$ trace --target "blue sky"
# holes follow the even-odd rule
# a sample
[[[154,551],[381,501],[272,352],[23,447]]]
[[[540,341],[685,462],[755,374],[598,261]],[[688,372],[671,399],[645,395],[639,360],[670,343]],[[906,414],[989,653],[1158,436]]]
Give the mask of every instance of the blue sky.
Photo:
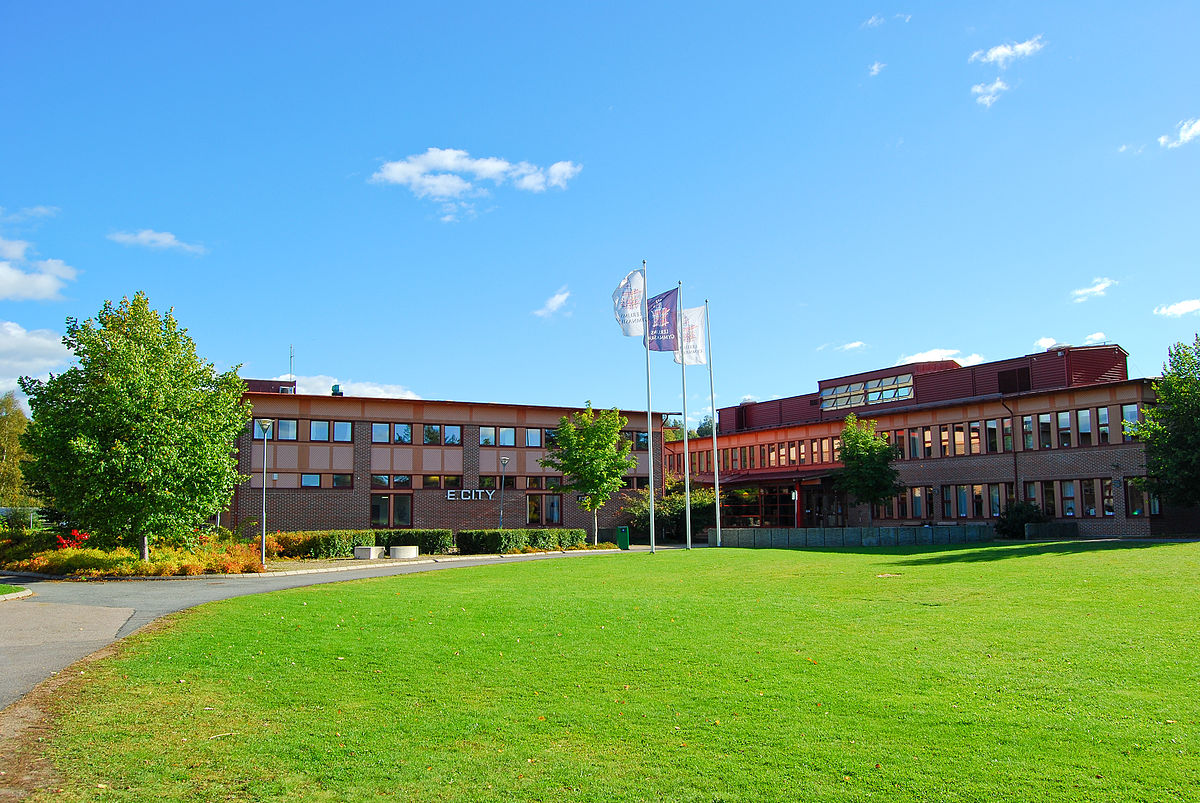
[[[710,301],[718,406],[813,391],[818,380],[935,354],[971,362],[1031,353],[1051,342],[1117,341],[1129,351],[1132,375],[1155,375],[1170,345],[1200,330],[1197,179],[1200,169],[1200,75],[1193,55],[1200,7],[1193,3],[633,4],[111,3],[0,3],[0,110],[0,391],[22,374],[62,370],[69,362],[59,343],[65,317],[93,317],[104,301],[145,290],[156,308],[173,307],[206,358],[253,378],[285,375],[291,344],[303,386],[323,393],[336,380],[352,393],[547,404],[645,407],[644,362],[639,340],[622,337],[613,319],[610,294],[624,275],[647,259],[652,293],[684,282],[685,306]],[[655,408],[680,410],[679,367],[655,354]],[[688,413],[702,414],[709,405],[706,370],[689,368]]]

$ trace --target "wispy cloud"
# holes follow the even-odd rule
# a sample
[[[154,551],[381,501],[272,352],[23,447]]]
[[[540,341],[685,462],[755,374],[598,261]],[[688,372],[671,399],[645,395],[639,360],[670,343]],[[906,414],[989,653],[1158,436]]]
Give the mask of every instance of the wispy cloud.
[[[861,349],[867,347],[864,341],[853,341],[836,347],[836,350],[843,351],[852,351]]]
[[[867,28],[877,27],[883,25],[886,21],[884,17],[878,14],[874,14],[862,23],[860,27]]]
[[[0,321],[0,394],[17,388],[17,377],[24,376],[45,377],[48,371],[65,365],[68,361],[70,354],[62,342],[61,334],[48,330],[27,330],[19,324],[11,321]]]
[[[1177,148],[1190,142],[1195,139],[1200,138],[1200,118],[1180,122],[1177,126],[1177,136],[1173,139],[1168,135],[1163,135],[1158,138],[1158,141],[1161,146],[1171,149]]]
[[[1103,342],[1107,339],[1104,332],[1095,332],[1086,336],[1084,341],[1085,345],[1089,345]]]
[[[1143,145],[1138,146],[1127,144],[1122,144],[1117,149],[1117,153],[1131,153],[1135,155],[1140,154],[1144,151],[1145,146]]]
[[[876,61],[868,68],[869,75],[873,77],[878,76],[887,65],[884,63]]]
[[[563,286],[546,300],[543,306],[539,310],[534,310],[532,314],[543,318],[550,317],[564,306],[570,295],[570,293],[567,286]]]
[[[9,223],[18,223],[30,220],[55,216],[61,210],[57,207],[42,205],[36,206],[26,207],[10,212],[0,206],[0,222]]]
[[[145,247],[158,250],[175,249],[198,255],[207,253],[207,249],[201,245],[188,243],[180,240],[171,232],[160,232],[149,229],[143,229],[136,232],[117,232],[107,235],[107,239],[124,245]]]
[[[974,365],[983,362],[983,357],[977,353],[959,357],[962,351],[955,349],[936,348],[925,351],[899,357],[894,365],[900,365],[921,362],[931,362],[947,360],[953,360],[964,366]]]
[[[910,22],[912,18],[912,14],[902,13],[897,13],[894,15],[894,19],[900,20],[906,23]]]
[[[1008,90],[1009,86],[1001,79],[998,77],[990,84],[981,83],[972,86],[971,89],[972,94],[976,95],[976,102],[990,108],[998,99],[1000,94]]]
[[[1003,70],[1007,68],[1012,61],[1028,57],[1040,51],[1044,46],[1041,33],[1031,39],[1018,43],[1006,43],[984,50],[975,51],[970,57],[968,62],[978,62],[986,64],[994,64]]]
[[[1055,345],[1059,342],[1056,338],[1045,336],[1035,341],[1033,345],[1041,349],[1047,349]]]
[[[1105,277],[1093,278],[1093,284],[1088,287],[1075,289],[1071,291],[1071,295],[1075,303],[1081,303],[1093,298],[1104,296],[1109,288],[1116,285],[1118,281]]]
[[[1154,309],[1153,314],[1168,317],[1180,317],[1184,315],[1200,312],[1200,299],[1192,299],[1182,301],[1172,304],[1159,306]]]
[[[9,240],[0,238],[0,300],[57,300],[66,282],[76,279],[78,271],[59,259],[30,260],[26,256],[32,247],[31,243],[21,240]]]
[[[297,380],[297,394],[314,395],[330,395],[332,386],[338,384],[343,395],[350,396],[380,398],[420,399],[421,397],[403,385],[347,380],[339,380],[336,376],[324,375],[281,375],[272,378],[283,381]]]
[[[522,191],[541,193],[551,188],[566,189],[569,182],[581,172],[582,166],[572,161],[560,161],[544,167],[523,161],[515,163],[499,157],[472,157],[466,150],[430,148],[423,153],[411,155],[402,160],[386,162],[371,176],[371,182],[404,185],[418,198],[435,200],[442,204],[442,222],[456,222],[461,211],[473,212],[473,207],[466,199],[489,194],[488,186],[497,187],[508,184]]]

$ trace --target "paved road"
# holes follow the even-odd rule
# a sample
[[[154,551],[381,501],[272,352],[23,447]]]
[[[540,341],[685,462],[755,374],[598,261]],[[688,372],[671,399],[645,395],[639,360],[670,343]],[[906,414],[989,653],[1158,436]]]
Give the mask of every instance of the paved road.
[[[23,586],[35,592],[33,596],[0,603],[0,711],[18,700],[40,682],[95,651],[102,648],[162,616],[211,601],[303,586],[496,563],[584,557],[597,554],[585,551],[382,566],[357,570],[284,576],[265,574],[226,579],[198,577],[193,579],[95,582],[66,582],[0,575],[0,592],[6,584]]]

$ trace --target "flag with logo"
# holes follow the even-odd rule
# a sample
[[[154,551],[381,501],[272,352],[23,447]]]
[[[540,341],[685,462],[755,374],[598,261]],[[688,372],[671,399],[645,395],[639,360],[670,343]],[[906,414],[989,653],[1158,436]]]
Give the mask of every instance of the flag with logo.
[[[679,347],[674,350],[674,362],[686,365],[703,365],[707,363],[705,328],[705,307],[696,307],[682,310],[679,328]]]
[[[678,287],[651,298],[647,307],[648,329],[648,349],[656,351],[675,351],[678,340],[677,329]]]
[[[644,323],[642,311],[645,289],[645,272],[639,269],[631,272],[621,281],[612,296],[615,317],[625,336],[642,336],[644,332]]]

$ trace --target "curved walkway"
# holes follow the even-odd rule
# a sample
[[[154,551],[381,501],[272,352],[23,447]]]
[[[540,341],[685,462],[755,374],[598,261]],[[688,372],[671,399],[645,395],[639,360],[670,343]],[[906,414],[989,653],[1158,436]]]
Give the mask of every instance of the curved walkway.
[[[41,682],[80,659],[143,627],[161,616],[212,601],[303,586],[487,564],[581,557],[615,552],[607,550],[441,560],[437,562],[421,561],[341,571],[317,571],[284,575],[268,574],[123,581],[87,582],[51,580],[0,573],[0,594],[6,584],[19,585],[32,591],[34,595],[0,603],[0,711],[19,700]]]

